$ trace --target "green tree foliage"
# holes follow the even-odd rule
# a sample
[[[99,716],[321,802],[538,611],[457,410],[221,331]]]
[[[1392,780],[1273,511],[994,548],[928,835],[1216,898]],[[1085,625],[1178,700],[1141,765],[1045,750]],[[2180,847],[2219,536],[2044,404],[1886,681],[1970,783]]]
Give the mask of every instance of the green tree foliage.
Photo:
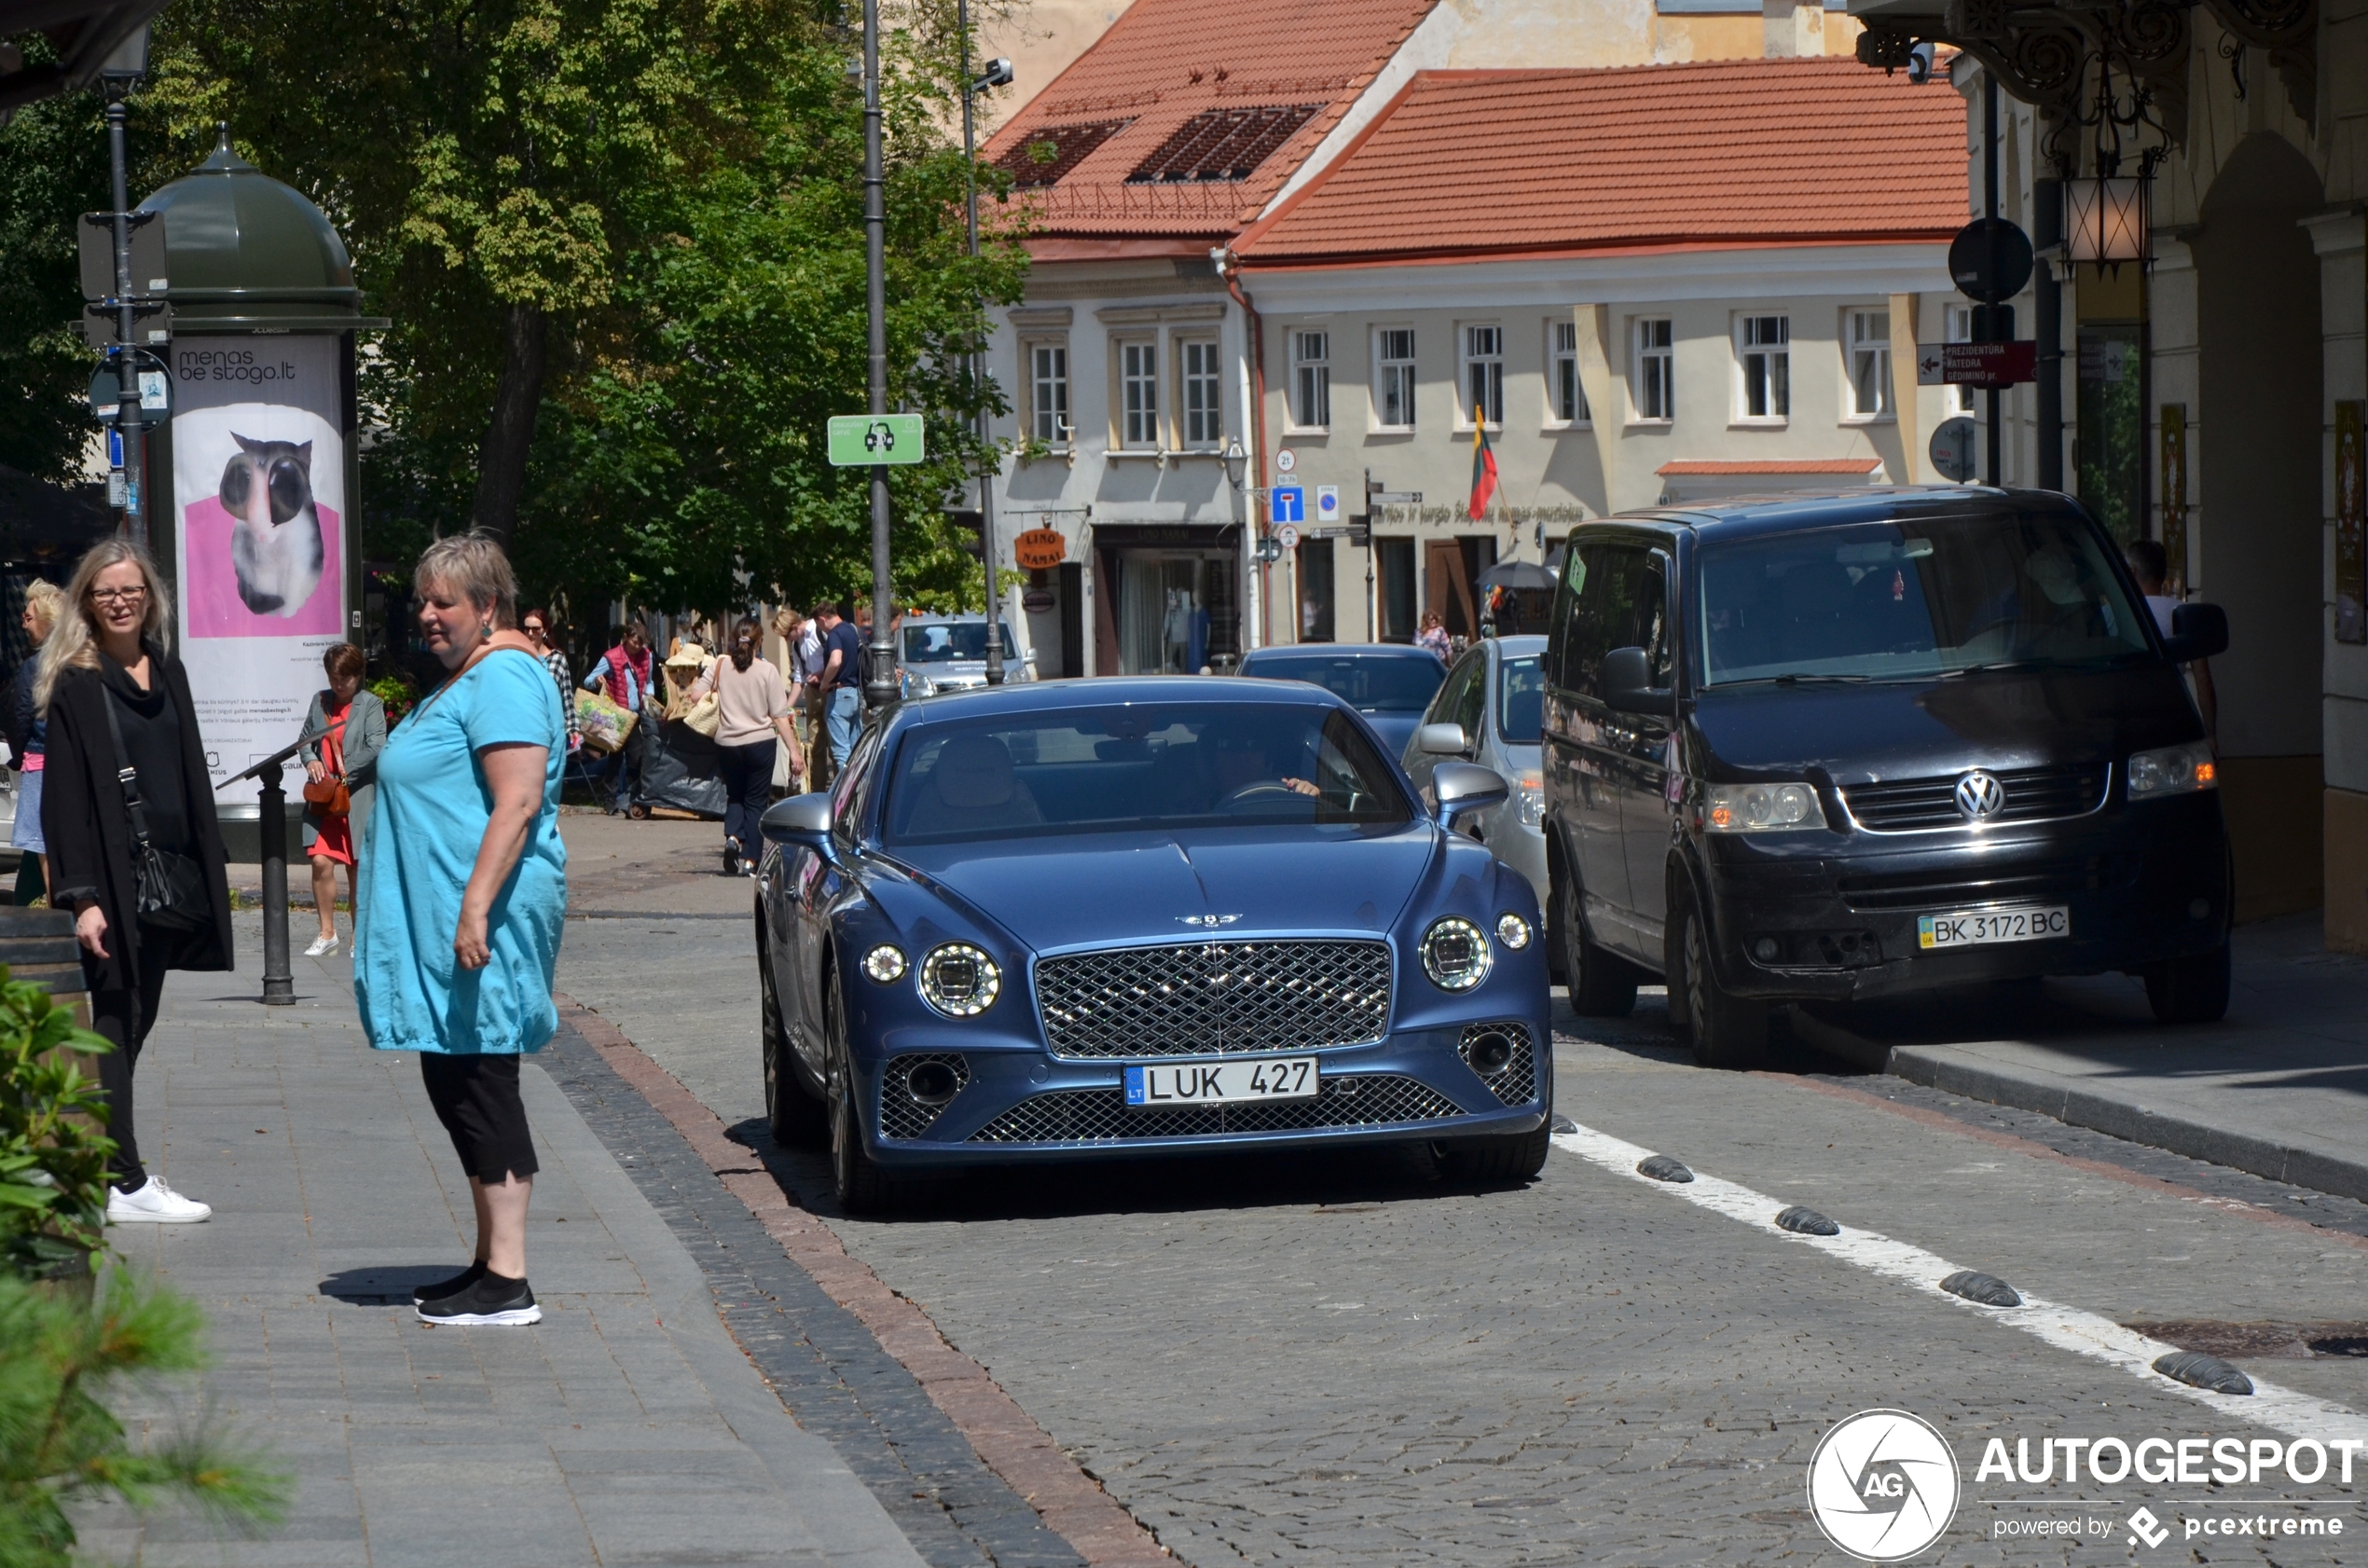
[[[82,1068],[81,1056],[114,1049],[103,1037],[76,1027],[69,1010],[54,1004],[44,986],[13,979],[0,966],[0,1261],[7,1272],[28,1278],[53,1277],[80,1268],[103,1248],[107,1161],[117,1148],[105,1133],[104,1095]]]
[[[292,1482],[233,1449],[220,1434],[200,1427],[139,1449],[103,1399],[131,1380],[197,1371],[204,1363],[204,1316],[193,1303],[158,1286],[141,1285],[118,1269],[103,1281],[94,1298],[42,1287],[0,1272],[0,1568],[73,1568],[75,1534],[68,1510],[73,1504],[112,1497],[145,1509],[173,1499],[193,1505],[219,1523],[252,1526],[283,1518]]]
[[[186,165],[226,119],[244,157],[318,200],[349,239],[369,310],[396,322],[365,366],[372,434],[361,502],[369,555],[399,562],[433,535],[474,524],[509,532],[530,594],[571,601],[580,621],[621,595],[664,609],[845,591],[868,585],[868,505],[863,477],[823,462],[823,419],[865,406],[860,99],[845,65],[860,45],[829,0],[433,0],[412,5],[311,0],[183,0],[158,20],[157,76],[142,102]],[[898,573],[904,597],[957,603],[970,562],[937,513],[976,449],[969,430],[983,397],[960,368],[984,329],[983,301],[1017,297],[1023,256],[1006,244],[975,264],[965,255],[958,211],[968,169],[945,133],[943,48],[931,10],[913,10],[892,34],[887,94],[891,397],[931,417],[932,464],[898,473]]]
[[[60,483],[75,478],[93,424],[85,397],[93,359],[73,325],[82,309],[77,264],[78,214],[109,206],[105,137],[96,96],[87,94],[34,103],[0,127],[0,463]],[[36,35],[22,41],[27,57],[39,64],[47,45]]]

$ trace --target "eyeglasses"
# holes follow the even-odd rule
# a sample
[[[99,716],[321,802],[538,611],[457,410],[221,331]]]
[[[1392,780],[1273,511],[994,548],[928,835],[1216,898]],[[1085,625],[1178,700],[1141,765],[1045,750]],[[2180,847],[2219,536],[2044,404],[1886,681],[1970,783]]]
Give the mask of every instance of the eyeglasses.
[[[92,601],[99,604],[131,603],[137,602],[145,597],[147,590],[144,585],[121,588],[92,588],[89,595]]]
[[[523,626],[522,629],[526,634],[539,636],[543,634],[544,628],[540,623],[528,623]]]

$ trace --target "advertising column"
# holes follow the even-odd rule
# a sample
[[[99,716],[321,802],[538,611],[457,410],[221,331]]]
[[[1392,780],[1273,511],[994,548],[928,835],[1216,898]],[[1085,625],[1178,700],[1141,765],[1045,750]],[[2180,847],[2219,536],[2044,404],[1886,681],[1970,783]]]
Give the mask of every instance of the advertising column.
[[[343,639],[349,623],[344,553],[347,466],[341,433],[340,338],[335,335],[183,337],[172,348],[175,399],[171,445],[179,636],[211,777],[217,784],[297,738],[311,696],[324,687],[323,653]],[[224,805],[249,806],[259,799],[256,783],[247,780],[217,794]]]

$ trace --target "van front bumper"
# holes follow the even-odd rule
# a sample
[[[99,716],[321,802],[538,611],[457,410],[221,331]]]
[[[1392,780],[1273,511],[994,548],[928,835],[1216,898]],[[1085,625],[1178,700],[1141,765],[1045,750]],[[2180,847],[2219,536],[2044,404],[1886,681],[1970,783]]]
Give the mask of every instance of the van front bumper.
[[[1710,901],[1714,960],[1722,987],[1735,995],[1772,1000],[1852,1001],[1991,980],[2138,970],[2152,963],[2208,954],[2227,939],[2231,902],[2225,832],[2217,791],[2130,806],[2117,801],[2083,818],[2003,830],[1890,834],[1821,832],[1760,837],[1704,835],[1697,841]],[[2065,936],[1934,950],[1921,945],[1919,916],[2029,908],[2067,910],[2069,929]]]

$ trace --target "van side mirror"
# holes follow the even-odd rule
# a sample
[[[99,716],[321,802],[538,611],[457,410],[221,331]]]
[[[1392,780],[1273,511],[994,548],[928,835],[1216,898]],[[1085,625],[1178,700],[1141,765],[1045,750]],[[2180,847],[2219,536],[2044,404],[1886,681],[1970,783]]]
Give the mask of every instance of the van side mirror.
[[[1416,750],[1425,755],[1458,756],[1467,753],[1469,747],[1460,724],[1453,722],[1433,722],[1420,726],[1416,734]]]
[[[1459,817],[1502,804],[1509,795],[1509,788],[1501,775],[1487,767],[1466,762],[1441,763],[1434,772],[1431,791],[1436,801],[1437,820],[1442,828],[1452,830]]]
[[[787,846],[804,846],[829,857],[832,799],[829,791],[818,791],[788,797],[769,807],[760,818],[760,832],[765,840]]]
[[[1673,717],[1675,710],[1675,694],[1673,688],[1655,688],[1650,684],[1651,675],[1646,651],[1636,646],[1613,650],[1604,657],[1604,677],[1606,704],[1616,711]]]
[[[2182,664],[2223,654],[2230,643],[2227,617],[2222,606],[2207,603],[2182,603],[2172,609],[2172,634],[2164,640],[2167,653],[2173,662]]]

